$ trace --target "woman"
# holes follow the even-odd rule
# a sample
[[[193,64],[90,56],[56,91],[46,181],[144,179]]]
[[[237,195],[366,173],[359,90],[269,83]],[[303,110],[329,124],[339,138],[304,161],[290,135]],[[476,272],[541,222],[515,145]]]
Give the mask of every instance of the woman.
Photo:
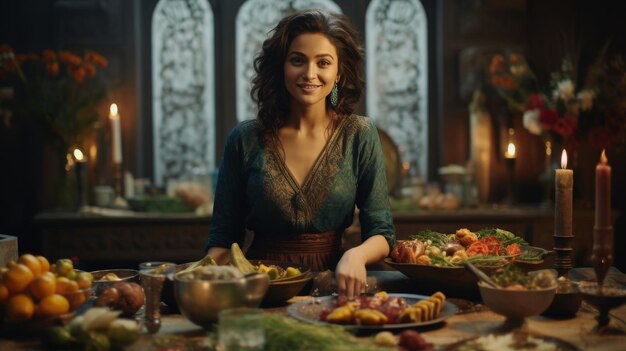
[[[340,294],[353,297],[366,289],[366,265],[386,257],[395,244],[395,235],[387,194],[383,154],[375,125],[368,118],[352,115],[363,88],[363,56],[355,31],[345,17],[315,10],[296,13],[281,20],[264,43],[261,54],[253,61],[256,75],[253,81],[252,96],[258,106],[257,120],[241,122],[229,135],[221,164],[210,235],[206,246],[209,255],[219,263],[227,262],[231,244],[236,241],[242,246],[246,228],[254,232],[254,239],[246,255],[250,258],[281,260],[309,265],[314,270],[335,269]],[[362,244],[341,253],[341,234],[352,223],[355,205],[360,209],[359,217],[362,229]]]

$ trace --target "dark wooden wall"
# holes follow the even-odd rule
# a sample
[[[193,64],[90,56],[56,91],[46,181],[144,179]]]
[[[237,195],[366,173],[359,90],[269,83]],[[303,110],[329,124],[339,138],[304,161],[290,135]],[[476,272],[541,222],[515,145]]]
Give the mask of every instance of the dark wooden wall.
[[[468,156],[468,105],[473,89],[484,86],[481,76],[481,70],[492,53],[501,48],[512,48],[524,53],[539,77],[546,80],[548,72],[557,68],[563,51],[561,32],[573,34],[582,39],[581,66],[588,65],[607,38],[613,38],[615,50],[625,50],[626,23],[620,17],[619,2],[608,1],[476,0],[422,0],[429,20],[430,130],[429,180],[437,181],[437,167],[452,163],[464,164]],[[79,49],[88,48],[102,52],[112,63],[106,72],[109,97],[100,109],[106,118],[110,102],[117,102],[122,115],[124,166],[138,177],[152,177],[150,28],[152,12],[158,0],[23,0],[0,2],[0,43],[9,43],[19,52],[39,51],[45,48]],[[20,245],[25,249],[37,251],[37,231],[32,224],[32,217],[47,206],[50,199],[49,161],[43,132],[30,119],[17,119],[12,129],[0,128],[0,233],[20,235]],[[234,47],[234,18],[244,0],[208,0],[215,14],[216,45],[218,158],[227,134],[235,124]],[[513,118],[495,104],[492,114],[498,126],[513,125],[516,129],[521,153],[516,170],[518,182],[517,193],[521,202],[535,203],[541,200],[541,191],[536,179],[541,170],[543,148],[539,139],[525,132],[519,118]],[[613,208],[626,213],[626,190],[624,186],[626,158],[623,152],[610,154],[614,171]],[[579,161],[590,168],[576,175],[578,198],[593,186],[592,166],[596,161],[596,151],[582,150]],[[362,33],[368,0],[338,0],[337,2]],[[494,150],[493,201],[500,201],[505,191],[505,169],[498,150]],[[625,227],[623,215],[616,226],[616,239],[624,246]],[[111,182],[109,169],[104,168],[98,181]],[[363,112],[365,104],[362,100],[359,112]]]

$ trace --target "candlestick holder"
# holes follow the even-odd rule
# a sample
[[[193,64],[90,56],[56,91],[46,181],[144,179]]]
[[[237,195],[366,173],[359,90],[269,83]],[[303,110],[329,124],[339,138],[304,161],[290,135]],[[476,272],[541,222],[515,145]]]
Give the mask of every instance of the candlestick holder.
[[[113,174],[114,182],[115,198],[113,204],[114,207],[121,208],[127,208],[128,204],[126,200],[122,197],[122,168],[121,163],[113,163]]]
[[[554,241],[554,245],[553,249],[556,253],[556,256],[554,265],[559,277],[563,276],[567,278],[569,272],[573,267],[573,251],[572,242],[575,235],[564,236],[555,234],[553,237]]]
[[[504,200],[504,203],[510,205],[514,204],[516,202],[515,195],[515,164],[516,158],[505,158],[507,173],[508,180],[507,189],[507,194]]]
[[[603,227],[594,226],[594,232],[592,254],[591,259],[594,270],[596,274],[596,280],[601,291],[606,275],[613,262],[613,226]]]

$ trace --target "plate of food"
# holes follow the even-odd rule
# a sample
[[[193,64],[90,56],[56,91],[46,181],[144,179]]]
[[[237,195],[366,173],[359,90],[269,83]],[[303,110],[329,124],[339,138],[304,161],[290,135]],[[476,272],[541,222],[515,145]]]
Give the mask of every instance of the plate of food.
[[[580,349],[566,341],[555,337],[547,336],[518,330],[513,332],[498,334],[489,334],[478,337],[471,338],[460,341],[450,345],[443,350],[447,351],[471,351],[494,350],[527,350],[576,351]]]
[[[475,232],[463,228],[450,235],[429,230],[423,231],[411,236],[408,240],[399,240],[389,257],[383,261],[408,277],[420,281],[420,286],[424,286],[428,290],[441,290],[448,295],[463,296],[469,294],[478,295],[477,280],[476,276],[464,268],[465,262],[470,262],[488,274],[492,274],[506,265],[513,262],[525,271],[539,270],[545,268],[545,259],[551,252],[541,248],[531,246],[522,238],[508,231],[497,228],[482,229]]]
[[[430,296],[410,294],[380,292],[373,295],[363,295],[353,299],[346,299],[345,297],[331,296],[318,297],[300,301],[289,306],[287,310],[288,314],[298,320],[311,323],[330,325],[339,325],[360,330],[388,330],[418,327],[433,325],[444,321],[457,313],[458,309],[455,305],[447,301],[442,293],[438,292]]]

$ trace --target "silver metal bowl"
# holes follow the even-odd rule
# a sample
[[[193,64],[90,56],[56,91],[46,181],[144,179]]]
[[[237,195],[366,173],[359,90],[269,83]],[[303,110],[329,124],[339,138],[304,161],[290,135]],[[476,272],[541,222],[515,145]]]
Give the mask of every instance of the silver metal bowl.
[[[240,307],[249,307],[254,308],[259,306],[269,286],[269,278],[267,274],[261,273],[257,273],[237,279],[227,280],[192,280],[182,279],[178,276],[174,276],[174,295],[180,312],[194,324],[207,328],[217,321],[218,314],[221,310]]]

